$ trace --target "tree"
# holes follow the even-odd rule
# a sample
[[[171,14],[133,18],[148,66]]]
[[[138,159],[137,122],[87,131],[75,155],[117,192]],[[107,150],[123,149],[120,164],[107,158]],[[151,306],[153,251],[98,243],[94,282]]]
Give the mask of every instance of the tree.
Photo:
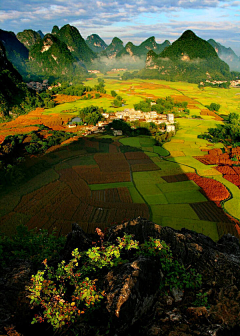
[[[116,91],[112,90],[111,93],[112,97],[116,97],[117,95]]]

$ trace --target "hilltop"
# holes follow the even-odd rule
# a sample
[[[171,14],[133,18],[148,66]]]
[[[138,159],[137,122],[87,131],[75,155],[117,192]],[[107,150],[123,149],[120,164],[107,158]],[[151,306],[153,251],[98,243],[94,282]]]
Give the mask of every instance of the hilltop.
[[[77,28],[68,24],[64,26],[59,30],[56,30],[55,34],[59,39],[61,42],[65,43],[72,56],[77,60],[75,61],[81,61],[86,63],[90,62],[96,58],[96,54],[90,49],[81,35]]]
[[[156,43],[155,37],[153,36],[142,42],[139,46],[135,46],[133,43],[129,42],[126,45],[121,51],[117,53],[116,57],[119,58],[123,56],[129,56],[129,55],[133,58],[142,58],[140,57],[146,58],[146,56],[149,50],[153,50],[156,54],[158,54],[171,44],[170,42],[166,40],[161,44]]]
[[[8,59],[13,65],[21,74],[23,76],[25,75],[27,71],[26,62],[27,61],[29,56],[29,52],[27,48],[21,43],[13,32],[11,32],[5,31],[0,29],[0,41],[4,46],[6,51],[6,55]]]
[[[82,74],[87,73],[82,63],[77,63],[76,59],[73,55],[77,54],[77,49],[74,53],[70,51],[66,44],[56,35],[50,34],[46,34],[43,39],[39,40],[36,44],[34,44],[30,51],[29,58],[29,66],[30,72],[45,77],[43,78],[54,76],[59,77],[64,76],[68,76],[70,77],[76,73]]]
[[[160,335],[164,336],[175,335],[238,335],[240,331],[239,309],[240,271],[240,245],[236,238],[226,234],[216,243],[206,236],[184,229],[178,231],[168,227],[162,227],[139,217],[138,218],[113,227],[104,234],[99,229],[95,235],[88,235],[77,224],[73,224],[72,229],[68,236],[64,247],[52,261],[45,259],[44,265],[51,266],[51,279],[49,269],[40,276],[46,279],[42,286],[40,279],[31,286],[33,301],[39,292],[48,291],[40,300],[48,302],[47,309],[51,309],[51,314],[40,314],[39,322],[48,321],[37,325],[31,323],[34,316],[38,319],[39,303],[35,304],[33,310],[28,298],[30,292],[24,288],[31,284],[30,278],[36,271],[29,260],[16,260],[11,264],[12,270],[5,268],[1,288],[3,308],[0,316],[9,316],[5,325],[0,323],[0,330],[5,334],[4,326],[24,336],[35,334],[51,336],[55,333],[49,321],[62,331],[67,330],[68,334],[79,332],[84,336],[100,334],[117,335],[142,335],[147,336]],[[56,285],[55,296],[52,285],[58,282],[52,274],[62,260],[72,266],[71,270],[63,267],[57,277],[65,281],[60,284],[68,291],[61,294],[62,306],[53,298],[61,292]],[[65,321],[70,311],[71,321],[60,329],[57,321]],[[70,296],[77,282],[80,286],[74,297]],[[86,279],[79,273],[76,280],[76,261],[79,272],[84,272]],[[66,312],[60,319],[57,310]],[[84,257],[83,264],[75,249]],[[73,286],[70,287],[68,278],[72,279]],[[75,250],[75,259],[70,255]],[[76,297],[78,292],[82,299]],[[44,284],[48,281],[48,287]]]
[[[31,49],[33,45],[39,42],[44,36],[43,37],[37,32],[30,29],[28,30],[24,30],[23,32],[19,32],[16,36],[19,41],[29,50]]]
[[[181,80],[198,83],[207,80],[229,80],[231,77],[229,66],[219,58],[213,47],[206,41],[195,35],[191,30],[186,31],[171,45],[166,48],[158,56],[154,51],[150,51],[147,55],[146,66],[145,70],[141,71],[139,75],[144,78],[156,78],[176,81],[177,80]]]
[[[103,55],[107,55],[109,58],[113,58],[124,48],[122,40],[116,37],[114,37],[110,45],[103,51]]]
[[[98,53],[106,49],[107,48],[107,44],[104,41],[100,36],[96,34],[91,34],[93,35],[88,36],[86,40],[87,45],[91,48],[93,52]]]

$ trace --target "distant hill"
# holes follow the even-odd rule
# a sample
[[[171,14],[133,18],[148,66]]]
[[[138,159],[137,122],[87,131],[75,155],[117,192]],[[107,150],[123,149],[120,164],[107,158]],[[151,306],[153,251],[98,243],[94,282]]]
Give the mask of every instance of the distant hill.
[[[212,46],[206,41],[196,36],[192,31],[188,30],[183,33],[181,37],[174,42],[158,55],[153,51],[149,51],[147,55],[146,68],[140,72],[140,76],[146,77],[148,78],[153,77],[161,79],[174,80],[181,80],[198,83],[207,79],[212,80],[227,80],[231,78],[231,76],[228,65],[220,59]]]
[[[210,46],[208,42],[202,39],[195,35],[195,33],[190,30],[187,30],[170,46],[161,53],[160,57],[164,58],[177,59],[185,60],[190,59],[190,60],[199,58],[202,59],[214,59],[212,58],[218,59],[218,56],[215,50]]]
[[[59,27],[55,25],[52,30],[52,34],[58,34],[59,32]]]
[[[77,61],[82,61],[85,63],[89,63],[94,60],[97,56],[96,55],[88,46],[83,38],[79,32],[77,28],[68,24],[64,26],[57,32],[57,28],[55,28],[56,33],[55,33],[61,42],[64,42],[71,53],[71,54],[75,59]]]
[[[240,59],[231,48],[227,48],[222,45],[214,40],[213,39],[209,39],[207,42],[211,44],[211,45],[215,50],[220,58],[230,66],[231,71],[240,71]]]
[[[22,77],[7,58],[5,48],[2,42],[0,40],[0,116],[6,116],[9,114],[9,110],[20,105],[26,97],[28,93],[27,85],[22,82]]]
[[[5,31],[0,29],[0,40],[4,46],[6,51],[7,58],[20,73],[23,76],[27,75],[26,74],[26,61],[28,60],[29,52],[27,48],[18,40],[16,36],[13,32]]]
[[[96,34],[91,34],[93,35],[88,36],[86,40],[86,42],[89,47],[93,52],[98,53],[106,49],[107,47],[107,45],[100,36]]]
[[[50,34],[46,34],[43,39],[39,41],[34,45],[30,51],[29,58],[29,65],[31,73],[37,74],[45,77],[52,76],[60,77],[63,76],[69,76],[77,73],[82,74],[86,73],[86,70],[82,64],[79,64],[65,43],[59,39],[56,35]]]
[[[163,44],[157,44],[154,36],[149,38],[143,42],[138,46],[135,46],[132,42],[128,42],[124,48],[115,56],[119,58],[126,55],[129,55],[134,58],[139,57],[143,57],[145,58],[149,50],[154,50],[155,53],[158,54],[164,50],[164,49],[170,45],[170,42],[166,40]]]
[[[123,43],[123,41],[116,37],[114,37],[111,43],[103,52],[104,54],[102,55],[106,55],[110,58],[113,58],[124,48]]]
[[[33,30],[29,29],[30,30],[24,30],[23,32],[19,32],[16,36],[17,38],[28,50],[32,48],[33,45],[41,40],[42,40],[40,34]]]
[[[40,30],[37,31],[37,32],[43,40],[44,36],[44,35],[42,31]]]

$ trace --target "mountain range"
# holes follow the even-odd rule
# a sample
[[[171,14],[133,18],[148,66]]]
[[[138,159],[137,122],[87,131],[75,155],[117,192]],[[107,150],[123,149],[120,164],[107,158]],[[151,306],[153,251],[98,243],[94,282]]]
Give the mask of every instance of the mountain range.
[[[240,70],[240,58],[235,54],[231,48],[227,48],[218,43],[213,40],[206,41],[196,36],[193,32],[189,30],[185,32],[172,44],[167,40],[161,44],[157,43],[154,36],[150,37],[138,46],[129,41],[125,46],[121,39],[115,36],[108,46],[99,35],[95,34],[89,35],[85,41],[78,30],[73,26],[66,24],[61,28],[54,26],[51,33],[45,35],[40,31],[37,32],[30,29],[25,30],[16,35],[12,32],[0,30],[0,39],[6,50],[6,55],[8,59],[19,72],[25,81],[44,78],[71,78],[77,75],[84,77],[87,73],[87,68],[94,68],[104,64],[106,69],[107,63],[111,67],[114,59],[117,68],[119,63],[127,69],[129,64],[136,62],[136,68],[142,69],[139,75],[148,78],[154,76],[170,80],[180,80],[199,81],[212,78],[221,80],[231,78],[230,70]],[[144,70],[143,60],[146,61]],[[143,61],[137,65],[138,60]]]

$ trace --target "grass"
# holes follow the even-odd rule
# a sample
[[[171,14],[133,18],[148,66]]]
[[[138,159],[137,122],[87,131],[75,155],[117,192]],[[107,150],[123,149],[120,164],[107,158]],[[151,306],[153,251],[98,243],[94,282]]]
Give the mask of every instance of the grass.
[[[185,192],[188,191],[197,191],[200,189],[198,185],[195,182],[191,181],[181,181],[183,182],[178,182],[162,184],[157,184],[157,187],[164,193]]]
[[[87,155],[83,157],[74,158],[70,160],[67,161],[68,165],[72,166],[87,165],[96,165],[96,161],[94,160],[94,156],[92,155],[87,156]]]
[[[134,203],[145,203],[143,199],[139,193],[136,189],[135,187],[131,186],[128,187],[131,197],[132,197],[133,204]]]
[[[166,148],[158,146],[154,146],[153,149],[154,149],[154,153],[156,153],[160,155],[161,156],[168,156],[169,154],[168,150]]]
[[[169,226],[177,230],[181,230],[183,227],[189,230],[192,230],[196,232],[201,233],[209,237],[215,241],[219,239],[216,223],[214,222],[198,220],[190,219],[187,218],[161,217],[161,225],[164,226]]]
[[[224,202],[224,208],[229,214],[238,219],[240,218],[240,192],[238,187],[232,183],[228,181],[221,176],[213,176],[214,179],[220,182],[228,188],[232,195],[232,199],[228,200],[229,201]]]
[[[134,187],[133,183],[131,182],[115,182],[117,183],[100,184],[90,184],[89,186],[90,190],[99,190],[115,188],[124,187]]]
[[[136,147],[141,147],[140,138],[136,137],[128,137],[130,138],[125,138],[118,140],[124,145],[126,145]]]
[[[141,194],[145,197],[146,196],[162,194],[162,193],[158,187],[154,184],[143,184],[139,183],[139,184],[136,183],[137,188]]]
[[[152,220],[161,225],[167,225],[179,229],[183,227],[208,235],[214,240],[218,239],[216,224],[212,222],[201,221],[188,203],[202,201],[206,198],[200,193],[197,185],[192,181],[169,183],[163,180],[161,176],[179,174],[197,171],[200,175],[212,176],[228,187],[234,198],[224,203],[225,210],[237,218],[240,218],[240,192],[238,188],[224,178],[210,165],[206,166],[192,157],[206,154],[200,148],[221,148],[222,144],[210,144],[205,140],[196,138],[200,134],[210,128],[222,123],[214,120],[211,116],[202,116],[203,119],[178,119],[180,128],[175,137],[169,142],[165,143],[163,147],[156,146],[154,139],[147,136],[122,138],[120,142],[125,145],[136,147],[144,151],[160,169],[159,171],[135,172],[132,175],[134,183],[130,182],[90,185],[90,190],[100,190],[109,188],[128,187],[134,203],[144,203],[144,199],[150,205],[152,214]],[[76,108],[81,108],[92,105],[97,105],[111,111],[122,110],[126,108],[133,108],[133,105],[148,97],[164,98],[168,96],[174,96],[182,101],[186,98],[192,98],[194,107],[190,108],[190,118],[192,114],[199,115],[202,108],[214,102],[221,104],[220,113],[240,112],[239,97],[235,94],[240,93],[240,88],[227,90],[221,89],[205,88],[203,92],[194,84],[179,82],[171,82],[155,80],[134,80],[122,82],[114,73],[115,79],[105,79],[105,86],[108,96],[113,89],[126,100],[126,106],[116,109],[111,107],[113,99],[106,95],[98,99],[82,100],[59,105],[44,112],[46,114],[57,114],[65,110]],[[95,165],[94,155],[88,155],[82,146],[77,144],[69,146],[69,150],[55,152],[44,157],[53,168],[44,172],[9,193],[2,193],[0,200],[0,212],[1,216],[13,211],[15,207],[19,202],[22,196],[59,178],[56,171],[73,166],[82,165]],[[103,152],[108,152],[109,144],[99,143],[99,149]],[[87,81],[86,85],[93,86],[98,83],[96,78]],[[19,221],[20,217],[11,216]],[[9,218],[9,227],[13,226]],[[160,157],[165,157],[168,161]],[[98,137],[107,137],[101,135]]]
[[[152,220],[157,223],[158,223],[158,218],[161,217],[170,217],[170,218],[174,217],[178,218],[199,219],[197,215],[194,211],[189,204],[156,204],[158,205],[153,205],[151,206],[153,217],[152,215]]]
[[[3,216],[8,213],[12,211],[17,205],[20,201],[21,197],[30,193],[37,189],[38,189],[58,179],[59,175],[53,169],[49,169],[31,179],[20,186],[19,185],[16,189],[16,186],[13,191],[8,193],[7,192],[2,194],[0,200],[0,216]]]
[[[202,193],[196,190],[192,190],[190,191],[173,192],[167,193],[165,195],[168,202],[168,203],[173,204],[182,204],[186,203],[186,204],[198,202],[203,202],[208,200],[203,196],[203,194]]]
[[[150,172],[134,172],[133,174],[133,178],[134,182],[138,185],[138,184],[145,185],[161,183],[168,183],[163,179],[162,179],[160,171],[152,171]]]
[[[164,204],[168,204],[168,201],[163,193],[157,193],[159,194],[149,195],[144,195],[144,197],[146,201],[149,205]]]

